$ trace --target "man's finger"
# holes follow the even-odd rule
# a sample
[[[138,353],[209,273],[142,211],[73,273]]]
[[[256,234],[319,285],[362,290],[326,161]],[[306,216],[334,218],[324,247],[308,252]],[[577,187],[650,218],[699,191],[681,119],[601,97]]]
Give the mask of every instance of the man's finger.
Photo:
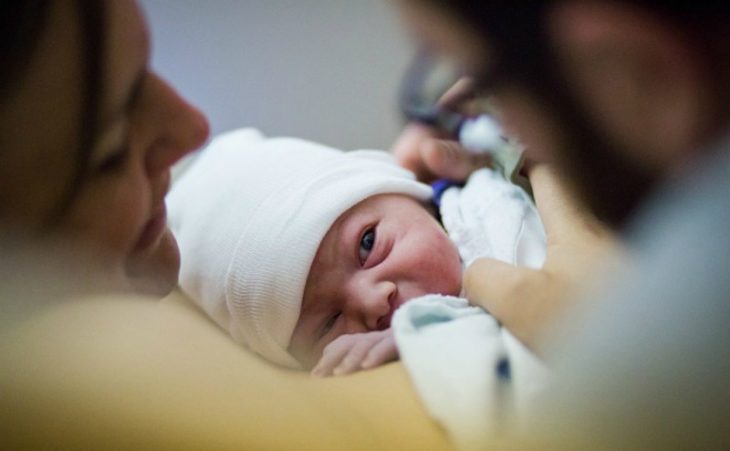
[[[444,137],[443,133],[431,127],[415,123],[411,123],[406,126],[401,134],[394,144],[391,150],[395,158],[399,165],[413,172],[416,176],[418,180],[428,183],[434,180],[435,178],[423,161],[421,154],[421,147],[424,142],[433,139],[439,139]]]
[[[519,339],[528,344],[535,342],[534,338],[536,334],[549,319],[545,317],[550,308],[549,301],[551,294],[545,291],[551,286],[545,273],[527,268],[514,266],[497,260],[481,258],[475,261],[467,269],[464,276],[464,288],[467,299],[472,303],[483,307],[514,334]]]
[[[558,174],[548,165],[541,164],[533,167],[530,171],[529,177],[532,186],[536,204],[545,228],[549,243],[554,244],[563,240],[575,241],[577,236],[589,231],[597,231],[602,228],[599,223],[578,200],[561,181]]]
[[[428,171],[440,178],[457,181],[465,181],[471,173],[480,168],[491,165],[491,156],[484,154],[474,154],[467,151],[457,141],[447,140],[430,139],[424,141],[421,145],[421,158]]]
[[[466,270],[464,276],[464,288],[466,296],[471,302],[482,306],[495,316],[499,317],[505,306],[509,306],[514,303],[526,298],[532,293],[527,292],[532,286],[532,279],[538,276],[538,271],[523,267],[514,266],[494,259],[481,258],[474,261]]]

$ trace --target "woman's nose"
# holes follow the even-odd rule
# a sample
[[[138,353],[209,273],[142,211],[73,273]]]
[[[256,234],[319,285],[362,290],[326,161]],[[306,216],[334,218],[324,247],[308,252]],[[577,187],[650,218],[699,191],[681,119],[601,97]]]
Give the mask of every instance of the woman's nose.
[[[155,74],[151,74],[149,100],[155,103],[150,111],[155,111],[148,119],[148,126],[153,127],[151,144],[145,161],[147,172],[152,175],[165,171],[187,154],[197,149],[205,142],[209,135],[209,122],[203,113],[184,99],[166,82]]]

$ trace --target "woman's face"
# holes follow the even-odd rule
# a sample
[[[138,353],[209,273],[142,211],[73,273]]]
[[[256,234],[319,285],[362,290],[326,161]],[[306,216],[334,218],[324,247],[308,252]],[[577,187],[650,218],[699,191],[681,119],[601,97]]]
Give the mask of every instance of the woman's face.
[[[59,238],[74,256],[91,256],[95,270],[128,288],[159,294],[168,293],[176,284],[179,265],[177,245],[166,225],[164,198],[169,187],[171,165],[203,143],[208,135],[208,125],[204,116],[182,98],[148,67],[150,54],[148,30],[138,5],[132,0],[106,1],[107,25],[105,29],[104,68],[104,90],[101,96],[101,125],[89,162],[89,172],[68,211],[48,231],[43,227],[73,181],[82,109],[84,70],[82,48],[83,39],[74,2],[52,2],[48,23],[26,72],[10,97],[0,105],[0,130],[3,142],[0,158],[0,215],[3,225],[30,235]]]

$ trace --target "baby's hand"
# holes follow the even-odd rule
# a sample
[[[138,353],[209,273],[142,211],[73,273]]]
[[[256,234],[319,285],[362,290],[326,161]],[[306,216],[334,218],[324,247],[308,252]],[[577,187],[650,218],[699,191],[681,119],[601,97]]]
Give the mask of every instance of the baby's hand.
[[[322,377],[331,375],[338,376],[355,372],[364,369],[370,369],[396,359],[398,354],[392,329],[355,334],[341,335],[326,346],[319,361],[312,371],[312,375]]]

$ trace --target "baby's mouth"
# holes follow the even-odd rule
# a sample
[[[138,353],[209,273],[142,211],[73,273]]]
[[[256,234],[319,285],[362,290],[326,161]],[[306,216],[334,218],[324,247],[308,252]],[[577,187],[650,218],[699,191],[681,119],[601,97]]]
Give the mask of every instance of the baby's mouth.
[[[399,299],[394,299],[390,306],[390,311],[385,315],[380,318],[377,325],[378,330],[384,330],[390,328],[391,326],[392,319],[396,310],[402,306],[406,301]]]

